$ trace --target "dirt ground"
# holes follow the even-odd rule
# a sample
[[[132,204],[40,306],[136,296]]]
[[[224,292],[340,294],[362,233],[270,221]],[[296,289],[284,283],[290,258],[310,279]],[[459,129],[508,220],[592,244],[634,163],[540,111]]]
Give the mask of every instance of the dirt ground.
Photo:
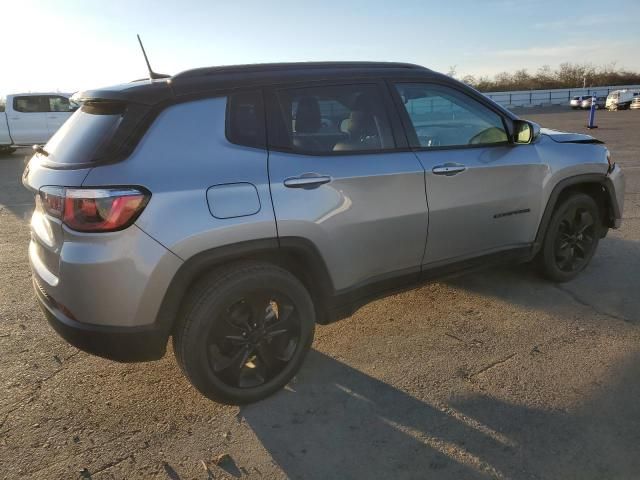
[[[561,285],[549,284],[524,267],[491,270],[428,286],[369,304],[347,320],[319,328],[313,350],[299,375],[286,390],[258,404],[240,408],[217,405],[200,396],[182,376],[170,350],[162,361],[143,364],[118,364],[82,353],[65,343],[47,325],[34,300],[27,261],[28,221],[33,199],[19,183],[26,151],[0,157],[0,479],[121,479],[294,478],[315,479],[406,478],[473,479],[640,479],[640,126],[640,111],[598,112],[595,136],[607,142],[615,159],[628,175],[624,226],[604,239],[590,267],[576,281]],[[522,116],[559,130],[586,131],[587,112],[549,108],[521,110]]]

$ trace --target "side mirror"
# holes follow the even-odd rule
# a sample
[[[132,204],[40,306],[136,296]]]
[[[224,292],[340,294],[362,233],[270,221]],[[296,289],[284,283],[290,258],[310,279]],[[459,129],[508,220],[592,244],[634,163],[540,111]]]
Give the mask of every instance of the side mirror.
[[[519,144],[529,144],[535,141],[538,137],[540,133],[540,128],[538,124],[524,120],[515,120],[514,123],[514,134],[513,139],[514,143]]]

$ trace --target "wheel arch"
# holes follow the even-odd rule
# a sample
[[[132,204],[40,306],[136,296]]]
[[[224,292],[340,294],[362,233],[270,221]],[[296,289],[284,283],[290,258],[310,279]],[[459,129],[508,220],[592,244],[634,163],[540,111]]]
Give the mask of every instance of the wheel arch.
[[[533,251],[534,256],[541,249],[548,226],[555,208],[566,198],[573,193],[584,193],[591,196],[599,206],[604,229],[603,230],[606,234],[606,228],[610,228],[614,227],[614,219],[620,215],[619,208],[615,195],[615,191],[611,181],[606,174],[582,174],[563,179],[555,185],[549,197],[541,219],[535,239]]]
[[[317,248],[308,240],[297,237],[287,237],[278,239],[274,238],[248,241],[214,248],[196,254],[185,261],[173,278],[165,294],[155,321],[168,336],[172,334],[174,326],[180,315],[185,298],[192,285],[213,269],[233,263],[253,261],[271,263],[287,270],[299,279],[307,289],[313,300],[316,311],[317,323],[327,323],[329,314],[327,301],[333,290],[333,284],[325,264]]]

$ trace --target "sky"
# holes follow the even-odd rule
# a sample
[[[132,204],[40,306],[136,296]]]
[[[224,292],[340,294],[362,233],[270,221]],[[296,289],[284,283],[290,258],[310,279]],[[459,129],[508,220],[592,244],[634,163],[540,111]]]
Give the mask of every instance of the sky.
[[[640,0],[619,0],[610,8],[603,1],[465,0],[448,1],[414,0],[316,1],[192,0],[173,1],[100,0],[2,0],[2,20],[0,24],[0,94],[34,91],[57,91],[68,92],[125,82],[146,76],[146,69],[135,35],[141,34],[154,71],[172,74],[191,68],[204,66],[287,61],[350,60],[400,61],[420,64],[445,73],[454,67],[457,75],[488,75],[525,68],[532,72],[544,64],[554,67],[565,61],[603,65],[615,62],[617,66],[640,71]]]

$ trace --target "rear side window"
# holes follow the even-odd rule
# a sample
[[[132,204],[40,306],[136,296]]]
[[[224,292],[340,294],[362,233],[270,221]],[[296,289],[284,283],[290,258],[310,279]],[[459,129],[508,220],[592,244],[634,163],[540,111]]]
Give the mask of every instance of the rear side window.
[[[274,114],[274,135],[270,135],[270,143],[274,148],[288,150],[301,153],[324,154],[361,151],[382,151],[395,148],[395,144],[389,120],[378,87],[374,85],[334,85],[284,89],[277,92],[277,101]]]
[[[262,95],[261,91],[247,91],[245,92],[237,92],[229,95],[228,99],[226,129],[227,139],[232,143],[257,148],[265,148],[266,144],[266,138],[264,120],[265,116]]]
[[[47,97],[35,96],[17,96],[13,98],[13,109],[18,112],[27,113],[39,113],[48,111],[48,105],[43,100]]]
[[[45,150],[49,153],[48,160],[59,164],[81,164],[90,163],[100,159],[100,152],[105,149],[122,121],[124,112],[124,104],[110,103],[105,103],[99,104],[86,103],[72,115],[53,136],[45,146]]]

